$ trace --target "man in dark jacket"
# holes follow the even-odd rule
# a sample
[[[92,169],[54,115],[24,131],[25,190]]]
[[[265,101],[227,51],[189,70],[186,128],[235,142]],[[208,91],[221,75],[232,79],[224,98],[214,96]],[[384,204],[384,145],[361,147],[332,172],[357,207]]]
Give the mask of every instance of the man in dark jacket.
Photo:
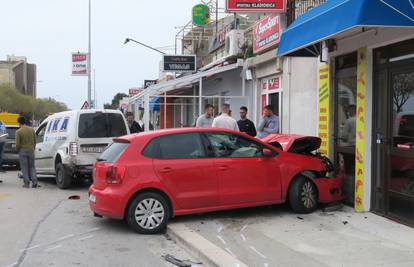
[[[132,112],[128,112],[127,115],[127,121],[130,131],[131,134],[136,133],[142,132],[142,129],[138,122],[137,123],[134,119],[134,116]]]
[[[239,130],[253,137],[255,137],[257,133],[256,130],[254,123],[248,119],[247,118],[248,108],[243,106],[243,107],[240,108],[240,117],[241,119],[237,122],[239,127]]]

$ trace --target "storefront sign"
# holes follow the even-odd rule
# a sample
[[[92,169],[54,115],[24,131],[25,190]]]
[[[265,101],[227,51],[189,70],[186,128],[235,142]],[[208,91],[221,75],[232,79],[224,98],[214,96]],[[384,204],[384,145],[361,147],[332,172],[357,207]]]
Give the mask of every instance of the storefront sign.
[[[143,88],[130,88],[129,91],[129,96],[131,97],[137,95],[143,91]]]
[[[203,4],[199,4],[195,6],[194,6],[192,10],[192,16],[193,24],[199,26],[205,25],[210,23],[211,21],[210,13],[210,9],[207,5]]]
[[[234,21],[231,23],[226,25],[220,29],[219,30],[215,36],[209,37],[209,50],[208,48],[209,53],[215,52],[217,50],[225,46],[225,44],[226,34],[232,30],[235,29],[235,23]]]
[[[196,56],[194,55],[164,55],[163,58],[163,71],[166,72],[192,72],[196,71]]]
[[[86,53],[72,53],[72,76],[88,76],[88,54]]]
[[[319,152],[327,156],[329,155],[329,147],[330,125],[330,94],[329,67],[328,65],[324,65],[319,68],[318,94],[318,136],[323,140],[320,147]]]
[[[256,22],[253,26],[253,51],[255,54],[278,44],[280,40],[280,16],[267,16]]]
[[[265,93],[280,89],[280,77],[275,77],[263,81],[262,84],[262,92]]]
[[[365,210],[363,205],[364,191],[365,155],[365,139],[366,131],[365,133],[366,110],[366,90],[367,56],[367,49],[365,48],[358,49],[357,81],[357,86],[356,129],[355,172],[355,209],[360,212],[366,211]]]
[[[157,80],[145,80],[144,83],[144,88],[147,88],[153,85],[157,84]]]
[[[226,12],[230,13],[241,12],[245,13],[249,12],[272,13],[281,13],[285,11],[286,7],[286,0],[226,0]]]

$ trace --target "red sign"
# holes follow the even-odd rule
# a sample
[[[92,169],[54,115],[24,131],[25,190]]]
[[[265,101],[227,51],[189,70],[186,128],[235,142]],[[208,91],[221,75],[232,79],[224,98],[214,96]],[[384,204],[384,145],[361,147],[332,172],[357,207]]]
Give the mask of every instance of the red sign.
[[[85,101],[81,108],[81,110],[88,109],[90,108],[88,101]]]
[[[260,52],[266,49],[274,46],[278,44],[280,40],[280,16],[267,16],[262,19],[256,22],[253,26],[253,52],[256,53]]]
[[[280,80],[277,76],[277,78],[270,79],[268,82],[268,90],[272,90],[279,89],[280,87]]]
[[[129,91],[129,96],[131,97],[137,95],[143,91],[143,88],[130,88]]]
[[[263,13],[267,12],[276,13],[281,13],[285,11],[286,7],[286,0],[226,0],[226,12],[230,13],[239,12],[258,12]]]

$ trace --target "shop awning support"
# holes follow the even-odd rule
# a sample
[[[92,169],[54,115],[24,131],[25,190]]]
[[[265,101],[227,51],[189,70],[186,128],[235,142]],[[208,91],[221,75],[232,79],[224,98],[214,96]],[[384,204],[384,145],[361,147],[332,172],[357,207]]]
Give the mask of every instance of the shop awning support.
[[[201,78],[200,76],[199,83],[199,114],[198,114],[199,116],[203,113],[202,100],[203,83],[202,79],[203,80],[202,76]]]
[[[148,94],[145,94],[144,97],[144,128],[145,131],[149,131],[150,129],[150,123],[149,125],[150,117],[150,105],[149,101],[150,97]]]
[[[165,91],[164,96],[164,129],[168,128],[167,127],[166,122],[167,124],[167,102],[166,104],[167,100],[167,94]]]

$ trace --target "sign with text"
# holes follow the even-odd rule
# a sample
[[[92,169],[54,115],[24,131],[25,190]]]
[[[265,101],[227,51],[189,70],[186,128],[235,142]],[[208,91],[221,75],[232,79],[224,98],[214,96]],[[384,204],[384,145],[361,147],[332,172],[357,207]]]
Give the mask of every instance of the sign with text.
[[[262,85],[262,93],[270,92],[271,93],[272,91],[276,91],[280,89],[281,79],[280,77],[273,77],[275,78],[266,79],[268,80],[263,80]]]
[[[137,95],[143,91],[143,88],[130,88],[129,91],[129,96],[131,97]]]
[[[88,76],[88,54],[86,53],[72,53],[72,76]]]
[[[319,68],[318,96],[319,100],[318,107],[318,135],[322,140],[319,152],[326,156],[329,156],[329,150],[330,122],[330,102],[329,69],[329,65],[324,65]]]
[[[145,80],[144,83],[144,88],[147,88],[153,85],[157,84],[157,80]]]
[[[272,13],[283,13],[286,9],[286,0],[226,0],[226,12],[231,13],[240,12],[245,13],[249,12]]]
[[[234,21],[222,27],[218,30],[217,34],[210,37],[209,38],[209,45],[208,52],[210,53],[214,52],[219,49],[225,46],[225,44],[226,34],[232,30],[235,29],[235,23]]]
[[[199,5],[194,6],[192,10],[193,22],[194,25],[202,26],[203,25],[209,24],[211,21],[210,10],[209,6],[208,6],[204,4],[197,4]]]
[[[280,40],[280,16],[267,16],[256,22],[253,26],[253,51],[255,54],[274,46],[278,44]]]
[[[163,58],[163,71],[166,72],[195,72],[196,70],[196,56],[194,55],[164,55]]]

